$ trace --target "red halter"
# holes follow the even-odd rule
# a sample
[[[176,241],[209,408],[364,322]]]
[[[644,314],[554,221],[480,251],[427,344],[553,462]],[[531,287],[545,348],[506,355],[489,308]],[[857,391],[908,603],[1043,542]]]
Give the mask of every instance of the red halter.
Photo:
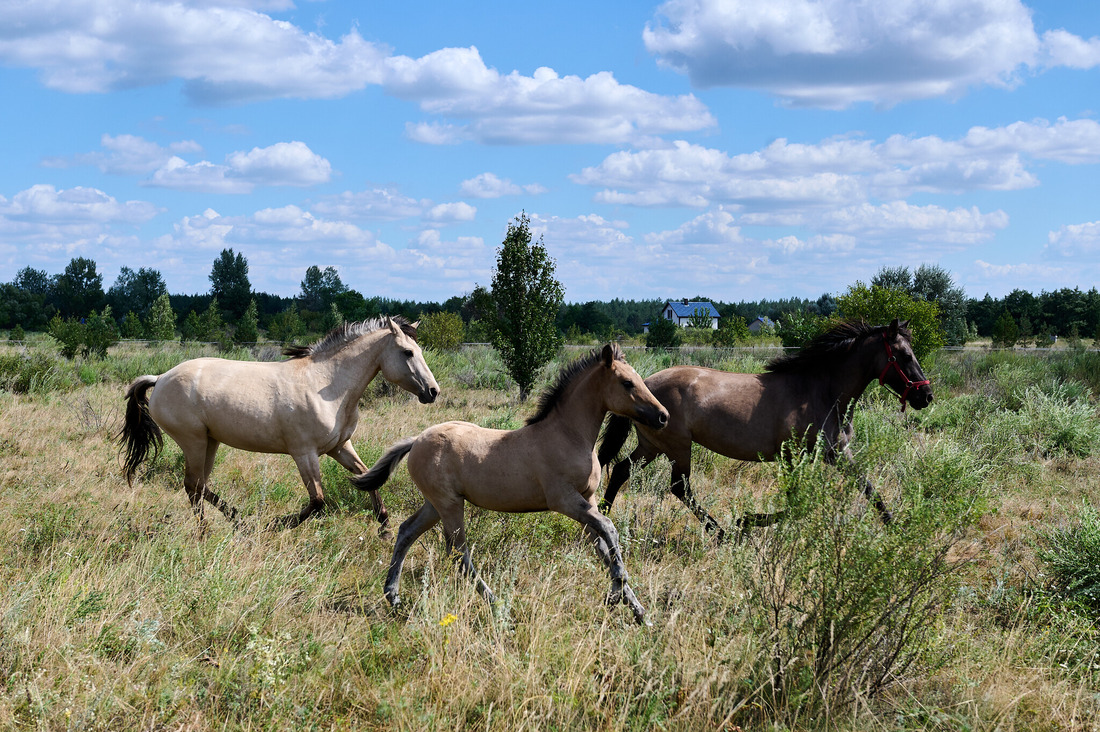
[[[914,382],[903,372],[898,364],[895,356],[893,355],[891,347],[884,332],[882,334],[887,355],[887,362],[879,378],[880,385],[885,385],[885,378],[891,367],[899,374],[905,385],[905,389],[899,396],[901,403],[901,411],[904,412],[907,405],[907,396],[910,391],[930,384],[930,380],[926,379],[918,382]]]

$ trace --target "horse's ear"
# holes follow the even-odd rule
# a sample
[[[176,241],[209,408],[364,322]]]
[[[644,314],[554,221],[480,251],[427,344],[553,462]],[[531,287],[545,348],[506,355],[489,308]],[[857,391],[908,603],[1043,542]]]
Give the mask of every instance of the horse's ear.
[[[418,327],[421,321],[419,320],[418,320],[410,324],[410,328],[415,331]]]
[[[899,326],[902,329],[909,329],[910,324],[911,320],[907,318],[907,320],[900,323]]]
[[[400,332],[400,328],[391,316],[386,316],[385,322],[388,328],[396,335]]]
[[[604,346],[601,352],[601,358],[605,367],[610,367],[613,363],[615,359],[614,351],[610,343]]]
[[[898,335],[899,327],[900,323],[898,318],[894,318],[888,327],[888,332],[891,337]]]

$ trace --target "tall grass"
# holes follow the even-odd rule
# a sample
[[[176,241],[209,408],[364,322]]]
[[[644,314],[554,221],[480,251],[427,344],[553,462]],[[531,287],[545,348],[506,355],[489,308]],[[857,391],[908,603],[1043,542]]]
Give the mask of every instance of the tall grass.
[[[22,391],[0,381],[0,555],[0,729],[397,729],[1096,729],[1100,703],[1095,614],[1068,588],[1092,564],[1090,506],[1098,496],[1096,389],[1088,357],[944,353],[929,370],[937,399],[927,411],[899,413],[896,399],[873,383],[856,411],[855,459],[894,510],[896,522],[882,527],[848,475],[805,455],[786,465],[746,465],[696,448],[692,480],[697,496],[726,525],[751,505],[787,508],[787,519],[740,542],[716,547],[683,505],[667,495],[668,465],[660,460],[633,476],[610,517],[620,531],[633,584],[655,625],[639,630],[622,609],[605,607],[606,570],[576,524],[556,514],[504,515],[470,509],[467,524],[476,562],[501,601],[490,609],[455,570],[436,531],[411,550],[403,579],[406,610],[395,614],[381,596],[393,540],[379,537],[366,500],[331,460],[322,461],[332,512],[290,531],[261,531],[271,519],[297,510],[306,497],[290,458],[222,449],[212,477],[213,488],[245,512],[250,530],[235,532],[212,510],[201,531],[181,490],[183,460],[174,444],[132,489],[126,485],[111,436],[117,429],[121,391],[132,375],[161,372],[186,357],[214,351],[120,346],[104,361],[68,362],[37,348],[0,350],[5,380],[33,359],[65,379]],[[355,445],[369,463],[391,442],[449,418],[508,428],[519,426],[534,404],[520,404],[490,348],[427,354],[443,390],[435,405],[421,405],[404,392],[377,390],[365,395]],[[757,372],[770,353],[627,350],[627,357],[643,374],[683,362]],[[408,516],[423,500],[401,468],[383,493],[395,523]],[[571,355],[567,351],[543,376],[546,384]]]

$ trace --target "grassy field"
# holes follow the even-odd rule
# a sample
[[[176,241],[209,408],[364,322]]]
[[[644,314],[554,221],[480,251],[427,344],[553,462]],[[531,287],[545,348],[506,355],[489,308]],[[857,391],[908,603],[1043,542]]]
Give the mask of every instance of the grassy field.
[[[1023,353],[976,351],[941,353],[927,368],[937,394],[931,409],[903,414],[886,390],[872,384],[856,413],[858,462],[897,511],[897,522],[883,529],[848,477],[805,456],[785,466],[745,464],[696,450],[693,476],[696,493],[725,526],[742,511],[789,507],[788,521],[716,547],[687,510],[665,491],[669,469],[663,460],[635,475],[610,514],[621,534],[633,585],[655,626],[638,628],[626,608],[604,606],[608,574],[573,522],[552,514],[508,516],[467,510],[475,561],[501,602],[489,608],[455,571],[435,530],[411,550],[402,582],[403,610],[392,612],[381,595],[393,541],[379,537],[368,503],[333,460],[322,461],[330,513],[290,531],[262,531],[270,519],[297,510],[306,497],[290,458],[222,449],[211,485],[246,515],[248,529],[236,532],[212,509],[202,531],[182,494],[182,455],[172,442],[132,489],[127,486],[112,438],[120,426],[125,382],[201,354],[202,348],[118,346],[106,361],[68,363],[40,343],[25,350],[0,344],[0,682],[0,728],[60,730],[392,729],[397,730],[696,729],[1100,729],[1100,518],[1091,507],[1100,492],[1100,355],[1094,352]],[[502,428],[519,427],[535,405],[519,403],[493,352],[482,348],[427,356],[443,392],[432,406],[376,382],[363,399],[355,446],[369,465],[394,441],[451,418]],[[760,371],[766,353],[699,351],[674,355],[631,350],[627,357],[644,376],[682,359],[730,370]],[[421,504],[403,466],[382,492],[396,525]]]

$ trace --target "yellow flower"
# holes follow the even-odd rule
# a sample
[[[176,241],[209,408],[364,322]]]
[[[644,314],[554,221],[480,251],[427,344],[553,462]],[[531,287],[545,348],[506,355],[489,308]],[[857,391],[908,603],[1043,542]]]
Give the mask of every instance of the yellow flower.
[[[452,624],[458,619],[457,616],[449,612],[443,619],[439,621],[440,626],[445,628]]]

